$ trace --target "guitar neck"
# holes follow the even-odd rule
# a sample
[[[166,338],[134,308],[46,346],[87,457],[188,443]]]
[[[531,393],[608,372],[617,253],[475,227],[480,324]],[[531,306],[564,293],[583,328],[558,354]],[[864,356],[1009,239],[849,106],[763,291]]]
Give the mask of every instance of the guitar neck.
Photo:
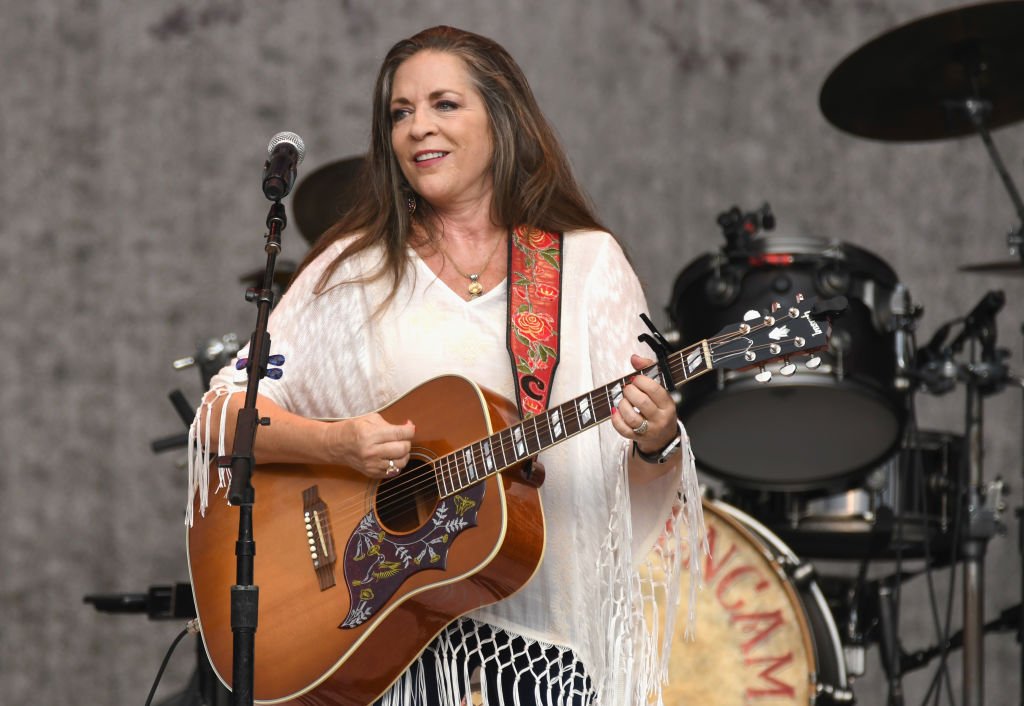
[[[442,457],[433,462],[439,496],[448,497],[490,476],[512,467],[550,447],[574,436],[610,418],[612,411],[621,401],[624,386],[636,375],[641,374],[665,382],[658,366],[654,365],[616,380]],[[677,387],[713,369],[710,343],[705,339],[667,356],[670,375]]]

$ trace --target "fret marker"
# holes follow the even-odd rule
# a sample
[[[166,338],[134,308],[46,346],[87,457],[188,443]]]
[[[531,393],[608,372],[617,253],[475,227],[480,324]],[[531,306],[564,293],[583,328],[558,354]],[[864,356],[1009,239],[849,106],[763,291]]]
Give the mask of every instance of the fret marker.
[[[473,457],[472,449],[471,447],[463,450],[463,455],[469,480],[472,482],[479,479],[478,472],[475,461]]]
[[[551,427],[551,431],[553,439],[556,439],[563,436],[563,428],[559,410],[556,409],[549,414],[549,418]]]
[[[485,468],[487,469],[488,473],[493,472],[494,468],[494,461],[492,455],[491,445],[489,440],[482,441],[482,454],[484,461]]]
[[[525,441],[523,435],[522,426],[516,426],[513,431],[514,448],[517,458],[523,458],[526,454]]]
[[[692,374],[700,365],[702,357],[699,351],[694,351],[687,357],[687,369],[689,374]]]
[[[579,403],[579,415],[581,422],[581,427],[586,424],[590,424],[593,420],[593,416],[591,410],[589,398],[582,398]]]
[[[621,382],[618,382],[610,389],[612,406],[618,406],[622,398],[623,394],[623,390]]]

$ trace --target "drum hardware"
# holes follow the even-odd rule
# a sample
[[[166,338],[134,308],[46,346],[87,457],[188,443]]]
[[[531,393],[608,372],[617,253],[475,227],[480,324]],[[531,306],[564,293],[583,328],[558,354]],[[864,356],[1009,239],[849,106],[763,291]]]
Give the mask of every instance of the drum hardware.
[[[152,453],[158,453],[188,446],[188,434],[187,430],[191,425],[195,411],[195,406],[188,402],[181,390],[176,389],[169,393],[169,398],[177,413],[185,426],[187,431],[150,441]]]
[[[145,614],[150,621],[181,620],[193,620],[197,617],[190,583],[179,583],[171,585],[150,586],[145,593],[92,594],[82,597],[85,603],[93,605],[97,611],[109,614]],[[188,685],[183,691],[160,702],[161,706],[227,706],[231,694],[223,687],[213,671],[200,640],[196,640],[196,668]]]
[[[760,208],[754,211],[744,212],[737,206],[732,206],[729,210],[719,213],[716,220],[726,241],[725,252],[744,252],[748,249],[750,239],[762,231],[774,230],[776,222],[769,203],[765,202]]]
[[[965,706],[980,706],[983,701],[984,560],[988,540],[1004,530],[1002,515],[1004,509],[1002,480],[985,481],[983,465],[983,397],[1000,392],[1011,379],[1004,361],[1008,354],[1005,350],[996,348],[996,316],[1006,300],[1001,290],[989,291],[963,320],[961,330],[949,345],[943,348],[942,356],[953,360],[969,344],[968,362],[955,365],[956,380],[966,385],[966,430],[967,452],[961,475],[966,493],[964,500],[966,511],[959,545],[955,547],[963,564],[963,697]]]
[[[229,333],[217,338],[210,338],[200,342],[197,346],[196,351],[193,355],[177,359],[171,364],[175,370],[183,370],[193,367],[198,368],[204,390],[209,389],[210,379],[235,357],[241,346],[238,336],[234,333]]]
[[[199,343],[193,355],[177,359],[171,364],[175,370],[184,370],[194,367],[198,368],[204,391],[208,389],[211,378],[235,357],[240,347],[238,336],[232,332],[217,338],[211,338]],[[195,406],[188,402],[183,393],[177,389],[169,393],[169,399],[185,425],[186,431],[151,440],[150,445],[153,454],[186,447],[188,442],[187,430],[191,424],[195,413]]]
[[[1024,22],[1024,1],[1005,1],[966,6],[928,16],[883,33],[844,58],[827,78],[820,92],[820,108],[827,119],[838,128],[858,136],[891,141],[917,141],[979,135],[1021,221],[1006,238],[1014,262],[967,266],[965,272],[1023,273],[1024,204],[992,140],[991,130],[1024,119],[1024,96],[1019,89],[1024,76],[1024,44],[1020,43],[1018,29]],[[952,558],[964,561],[963,594],[963,700],[965,706],[979,706],[982,702],[982,655],[983,561],[987,540],[1001,529],[1002,483],[984,481],[982,463],[983,396],[998,392],[1006,383],[1005,352],[995,350],[995,313],[1002,304],[1001,297],[988,297],[968,316],[960,335],[947,346],[948,326],[940,329],[914,362],[908,386],[943,395],[962,382],[966,387],[966,452],[954,486],[966,492],[956,499],[956,514],[964,523],[953,522]],[[958,364],[954,356],[970,340],[970,361]],[[889,660],[890,674],[901,671]],[[1022,557],[1024,553],[1024,532],[1022,528]]]

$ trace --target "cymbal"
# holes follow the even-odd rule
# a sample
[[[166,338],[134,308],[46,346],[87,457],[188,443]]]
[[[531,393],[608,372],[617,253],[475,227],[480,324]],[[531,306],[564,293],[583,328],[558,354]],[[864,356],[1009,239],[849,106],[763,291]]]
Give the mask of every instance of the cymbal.
[[[1024,119],[1024,41],[1020,38],[1024,20],[1024,1],[1013,0],[971,5],[927,16],[886,32],[851,53],[829,74],[821,90],[819,104],[823,114],[834,126],[853,135],[884,141],[924,141],[962,137],[976,132],[963,107],[967,98],[989,102],[992,111],[985,116],[986,127],[993,129]]]
[[[958,269],[963,272],[1013,276],[1024,276],[1024,263],[1019,259],[1014,260],[998,261],[984,263],[980,263],[962,266]]]
[[[296,225],[304,239],[311,243],[315,242],[325,230],[331,226],[354,205],[356,195],[354,187],[362,173],[365,163],[365,158],[360,156],[342,159],[325,165],[316,170],[300,181],[294,194],[292,205]]]

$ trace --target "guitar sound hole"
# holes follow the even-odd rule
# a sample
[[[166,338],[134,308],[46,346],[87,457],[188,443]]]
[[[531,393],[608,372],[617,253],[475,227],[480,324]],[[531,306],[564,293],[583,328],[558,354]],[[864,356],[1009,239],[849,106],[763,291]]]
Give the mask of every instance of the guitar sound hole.
[[[398,534],[412,532],[425,524],[432,515],[440,499],[437,490],[434,473],[430,465],[421,460],[413,459],[398,476],[382,481],[378,487],[375,500],[376,511],[380,524],[388,531]]]

